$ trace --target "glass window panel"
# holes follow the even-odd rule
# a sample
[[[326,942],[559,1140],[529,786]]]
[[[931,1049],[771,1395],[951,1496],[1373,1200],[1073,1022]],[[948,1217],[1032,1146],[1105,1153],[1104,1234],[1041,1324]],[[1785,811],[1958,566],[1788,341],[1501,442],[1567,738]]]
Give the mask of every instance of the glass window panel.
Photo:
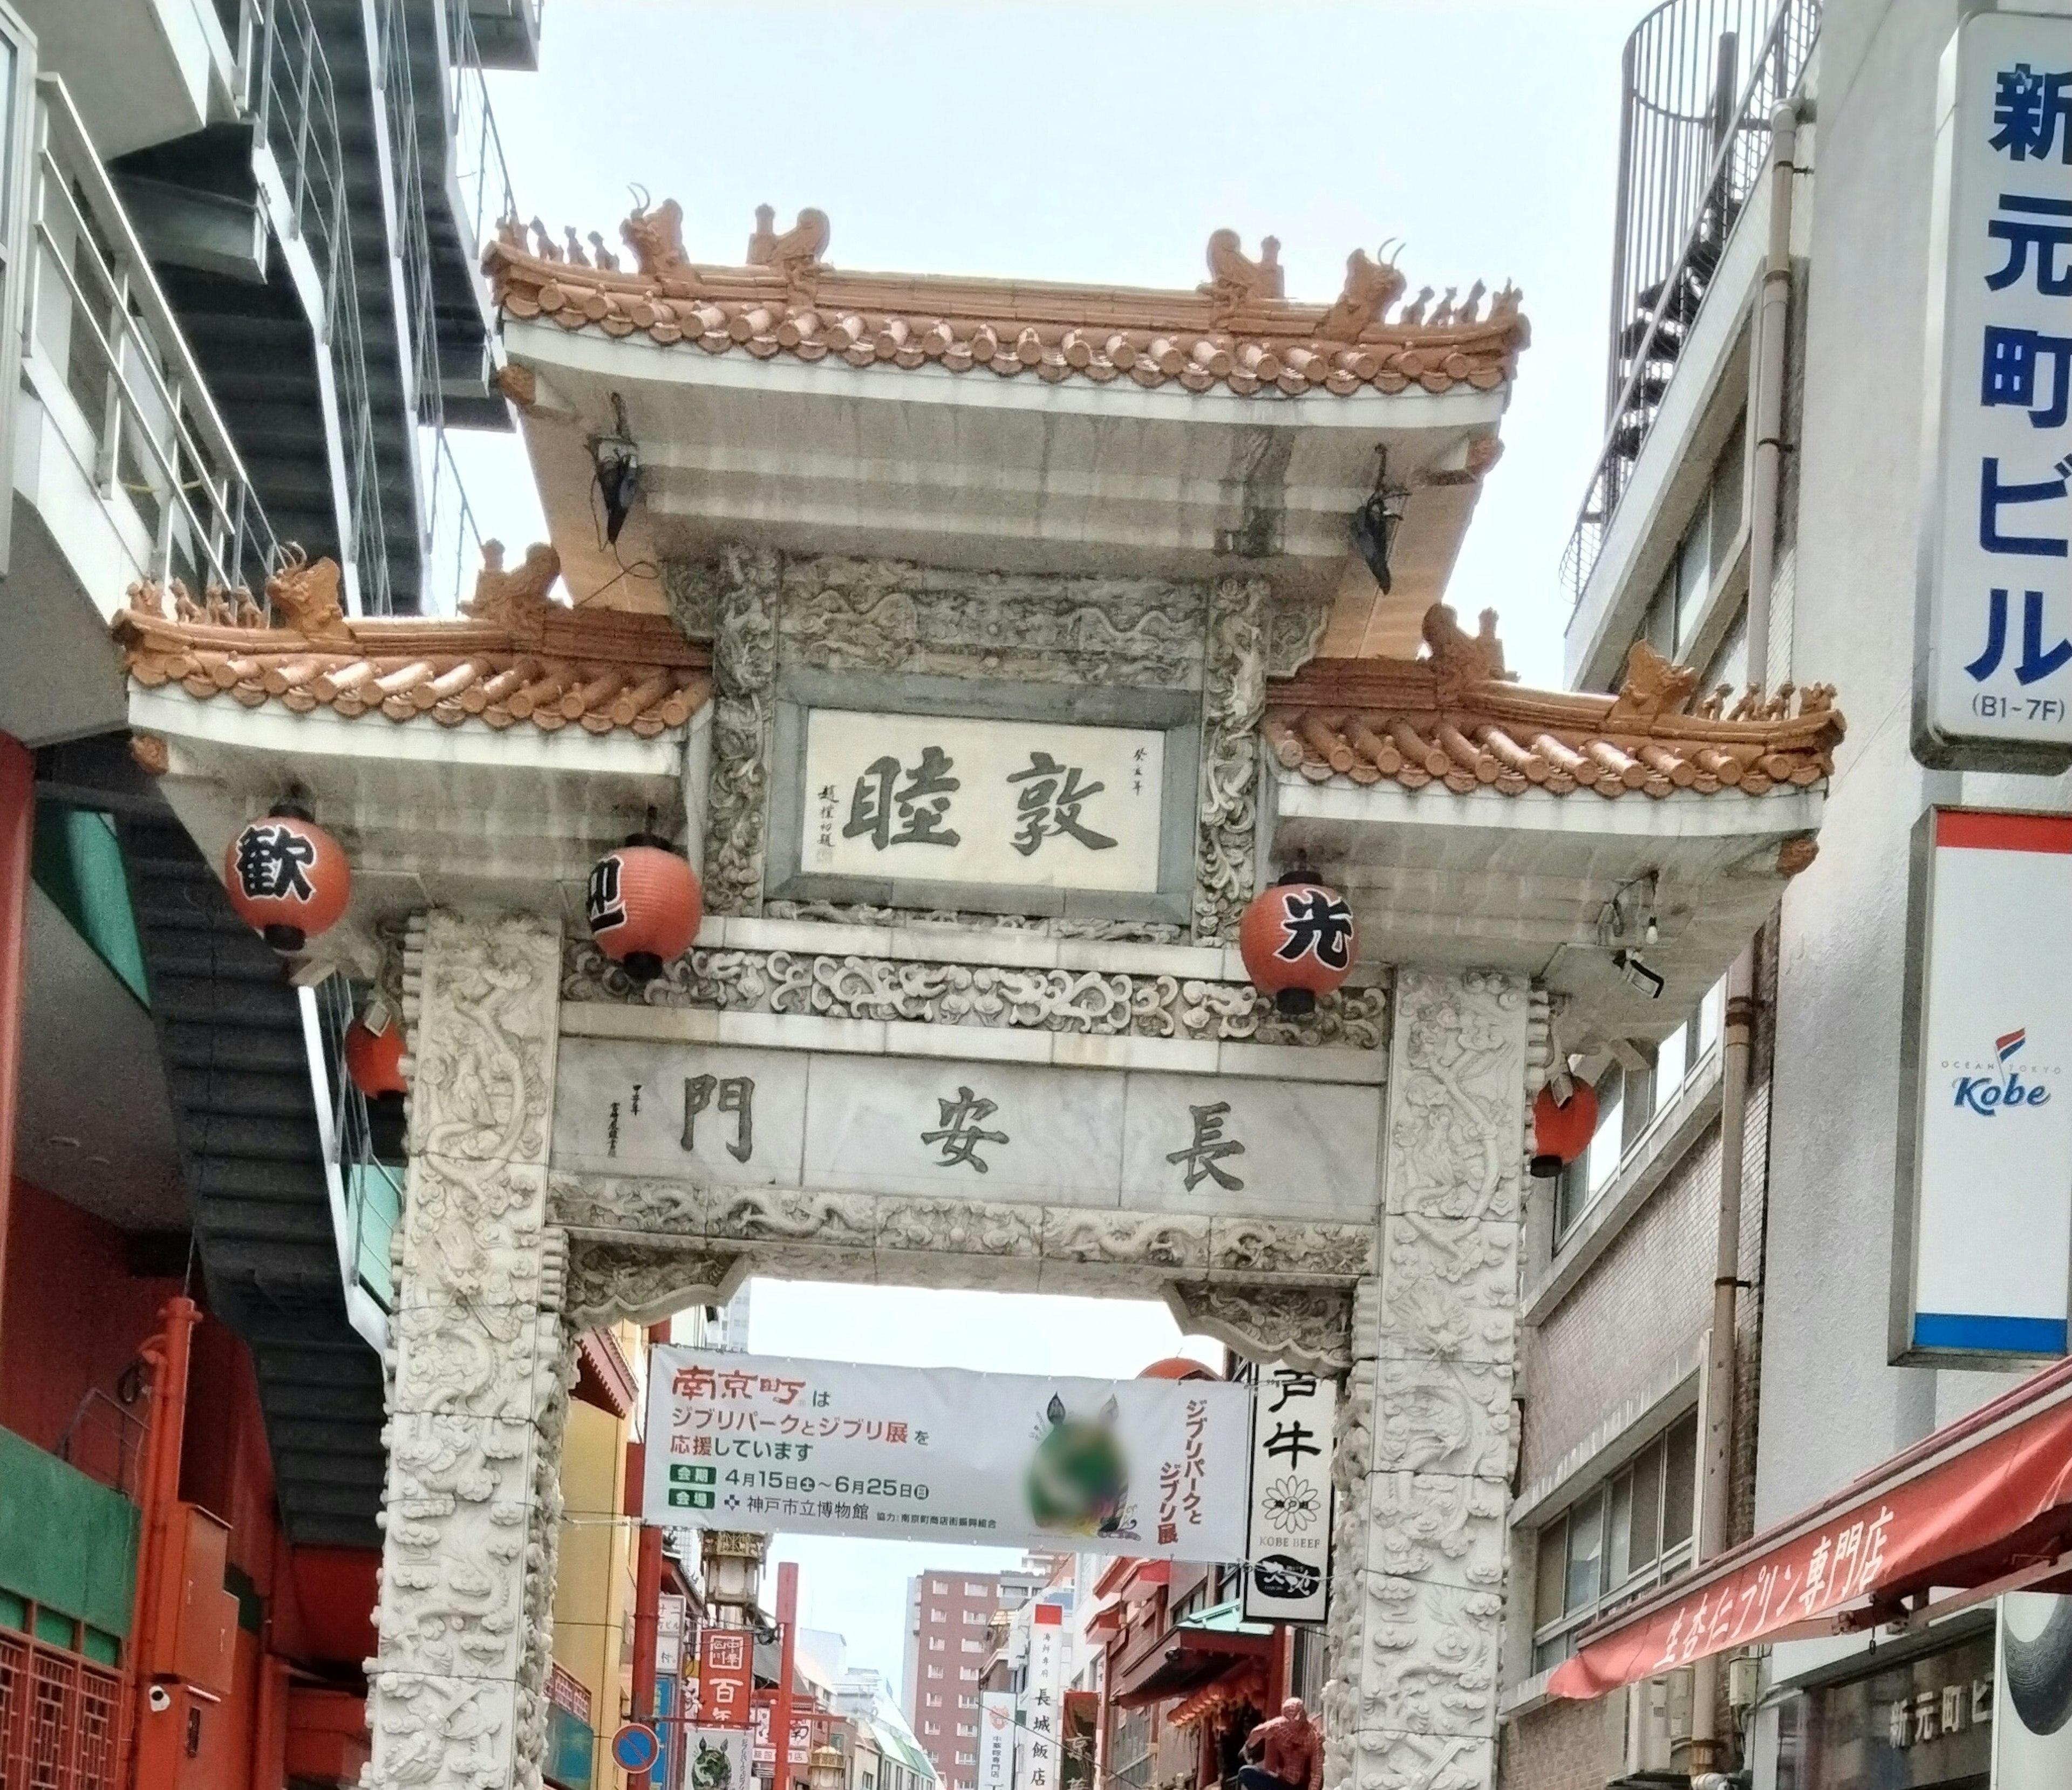
[[[1614,1590],[1624,1583],[1630,1574],[1630,1537],[1632,1516],[1633,1474],[1621,1475],[1611,1488],[1606,1542],[1605,1583],[1607,1590]]]
[[[1572,1653],[1576,1630],[1569,1630],[1540,1643],[1534,1649],[1533,1669],[1536,1673],[1545,1672],[1565,1661]]]
[[[1622,1078],[1616,1069],[1600,1089],[1600,1115],[1598,1128],[1586,1153],[1588,1193],[1594,1197],[1613,1179],[1622,1156],[1623,1133]]]
[[[1745,458],[1745,417],[1722,448],[1714,464],[1711,487],[1712,573],[1716,579],[1725,569],[1725,561],[1738,532],[1741,519]]]
[[[1697,1020],[1698,1053],[1701,1057],[1719,1041],[1723,1025],[1725,979],[1724,976],[1708,993],[1700,1007]]]
[[[1562,1615],[1565,1553],[1565,1523],[1560,1519],[1540,1530],[1533,1620],[1536,1626],[1542,1628]]]
[[[1694,1519],[1696,1474],[1697,1418],[1695,1411],[1679,1422],[1670,1432],[1666,1443],[1663,1531],[1663,1546],[1664,1552],[1691,1539]]]
[[[1655,1105],[1657,1111],[1675,1097],[1688,1072],[1688,1026],[1679,1026],[1658,1049],[1655,1074]]]
[[[1702,504],[1681,546],[1676,571],[1677,581],[1675,638],[1680,643],[1692,638],[1712,585],[1708,515]]]
[[[1632,1471],[1631,1531],[1630,1540],[1630,1565],[1635,1572],[1651,1566],[1659,1554],[1662,1449],[1659,1440],[1637,1458]]]
[[[1564,1607],[1571,1611],[1593,1602],[1601,1593],[1604,1496],[1601,1490],[1576,1507],[1569,1514],[1568,1557]]]

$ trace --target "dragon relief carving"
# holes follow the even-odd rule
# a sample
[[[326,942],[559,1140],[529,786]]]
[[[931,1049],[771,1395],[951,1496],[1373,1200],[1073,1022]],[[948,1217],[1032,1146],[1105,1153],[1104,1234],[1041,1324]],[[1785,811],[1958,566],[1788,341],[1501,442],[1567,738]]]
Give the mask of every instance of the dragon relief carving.
[[[1519,978],[1478,973],[1449,976],[1404,971],[1396,982],[1379,1277],[1359,1283],[1354,1300],[1355,1354],[1342,1432],[1330,1631],[1333,1674],[1326,1689],[1326,1790],[1377,1790],[1404,1782],[1486,1786],[1493,1753],[1507,1487],[1515,1444],[1511,1407],[1519,1218],[1520,1132],[1532,1030],[1544,1058],[1545,1006]]]
[[[388,1453],[378,1656],[368,1664],[372,1757],[362,1782],[371,1790],[434,1782],[497,1789],[537,1784],[544,1752],[553,1563],[558,1530],[560,1443],[573,1369],[572,1335],[561,1315],[566,1277],[567,1241],[545,1223],[545,1156],[557,1022],[557,928],[523,916],[483,924],[436,912],[412,919],[401,939],[399,991],[413,1062],[409,1190],[395,1246],[398,1293],[386,1369]]]
[[[784,951],[695,949],[667,966],[660,977],[639,985],[588,941],[569,941],[561,990],[565,999],[874,1020],[888,1020],[1069,1033],[1378,1049],[1384,1036],[1387,996],[1379,987],[1346,989],[1322,998],[1309,1015],[1286,1016],[1249,984],[1128,973],[1034,969]]]
[[[899,927],[923,926],[1023,932],[1055,938],[1092,941],[1167,944],[1182,942],[1187,929],[1175,923],[1064,917],[1026,916],[944,909],[894,909],[859,903],[788,901],[766,902],[763,911],[765,918],[832,924]]]
[[[1196,940],[1207,943],[1234,938],[1244,908],[1254,893],[1259,728],[1264,707],[1265,668],[1262,634],[1268,586],[1262,578],[1219,580],[1212,588],[1202,747],[1194,925]]]
[[[572,1246],[567,1295],[569,1321],[582,1329],[623,1320],[648,1323],[697,1303],[725,1303],[746,1276],[750,1262],[744,1255],[695,1248],[663,1250],[585,1240]]]
[[[734,547],[722,556],[720,613],[714,647],[712,766],[705,846],[705,906],[711,913],[754,913],[761,901],[767,827],[768,767],[767,762],[771,693],[775,671],[776,616],[780,563],[775,552]]]
[[[1255,1360],[1276,1361],[1330,1372],[1342,1372],[1350,1364],[1350,1294],[1343,1288],[1279,1285],[1252,1286],[1220,1283],[1175,1283],[1165,1289],[1166,1299],[1182,1330],[1211,1336]]]

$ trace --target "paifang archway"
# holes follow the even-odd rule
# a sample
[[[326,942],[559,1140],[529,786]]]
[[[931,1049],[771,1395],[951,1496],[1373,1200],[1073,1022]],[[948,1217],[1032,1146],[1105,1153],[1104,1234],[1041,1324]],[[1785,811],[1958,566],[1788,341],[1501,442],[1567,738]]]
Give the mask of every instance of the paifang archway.
[[[493,256],[517,403],[557,539],[511,569],[493,552],[462,618],[350,618],[323,565],[284,572],[266,624],[242,626],[143,588],[119,618],[140,759],[208,851],[294,783],[353,856],[351,917],[296,973],[343,971],[385,985],[403,1008],[410,1053],[409,1176],[397,1252],[380,1656],[371,1664],[372,1785],[536,1786],[541,1776],[565,1389],[581,1327],[722,1298],[748,1273],[1165,1297],[1191,1328],[1343,1375],[1325,1715],[1330,1790],[1482,1790],[1493,1779],[1527,1106],[1554,1051],[1658,1037],[1708,988],[1810,852],[1839,721],[1823,689],[1721,716],[1685,712],[1694,679],[1642,648],[1615,696],[1533,692],[1508,680],[1491,615],[1470,634],[1436,601],[1484,473],[1523,334],[1515,298],[1436,323],[1387,318],[1401,279],[1361,257],[1334,305],[1288,302],[1273,269],[1219,250],[1202,290],[1144,294],[840,274],[810,232],[735,269],[688,262],[664,211],[628,223],[637,269],[574,269],[505,241]],[[597,955],[579,918],[594,856],[647,826],[680,836],[704,874],[708,918],[692,950],[639,990]],[[1247,983],[1232,944],[1241,911],[1276,872],[1300,863],[1347,893],[1362,929],[1355,976],[1306,1016],[1282,1016]],[[647,471],[619,552],[662,577],[628,581],[595,548],[590,446],[630,428]],[[1348,549],[1347,517],[1374,491],[1377,450],[1398,508],[1392,599]],[[1666,996],[1647,1002],[1610,965],[1644,931]],[[549,600],[564,553],[578,608]]]

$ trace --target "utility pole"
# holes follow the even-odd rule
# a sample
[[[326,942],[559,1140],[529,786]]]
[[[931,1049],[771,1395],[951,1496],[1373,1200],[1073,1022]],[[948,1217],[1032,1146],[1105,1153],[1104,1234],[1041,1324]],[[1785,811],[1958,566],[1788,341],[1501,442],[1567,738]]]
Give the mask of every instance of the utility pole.
[[[656,1669],[663,1538],[661,1529],[644,1519],[645,1461],[643,1447],[639,1467],[643,1483],[637,1492],[629,1486],[627,1505],[642,1512],[642,1521],[637,1532],[637,1566],[632,1662],[632,1713],[635,1722],[652,1724],[656,1714]],[[648,1328],[647,1339],[650,1347],[671,1340],[671,1323],[666,1320]],[[628,1790],[649,1790],[652,1773],[643,1772],[628,1775]]]
[[[790,1790],[791,1743],[797,1618],[799,1570],[796,1562],[783,1562],[778,1566],[776,1614],[779,1632],[779,1676],[773,1713],[774,1790]]]

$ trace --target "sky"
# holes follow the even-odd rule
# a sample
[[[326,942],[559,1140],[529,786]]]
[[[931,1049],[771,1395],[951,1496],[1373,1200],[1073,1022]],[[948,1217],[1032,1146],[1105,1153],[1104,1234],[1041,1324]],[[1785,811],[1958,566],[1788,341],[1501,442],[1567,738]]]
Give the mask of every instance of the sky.
[[[1370,0],[1243,6],[1210,0],[1104,0],[1104,4],[790,0],[727,6],[691,0],[548,0],[539,72],[491,75],[491,101],[520,215],[616,239],[632,183],[680,201],[693,259],[739,261],[759,202],[775,207],[781,228],[808,205],[832,219],[828,260],[845,267],[1187,288],[1202,280],[1211,231],[1234,227],[1254,255],[1262,234],[1278,236],[1289,296],[1326,302],[1338,294],[1349,252],[1393,240],[1410,287],[1518,284],[1534,331],[1503,431],[1506,456],[1490,476],[1448,595],[1465,618],[1495,607],[1511,665],[1531,681],[1559,684],[1564,602],[1556,570],[1601,441],[1621,43],[1646,9],[1643,0]],[[456,447],[481,528],[515,545],[541,536],[537,504],[515,437],[467,439]]]
[[[520,215],[615,239],[634,183],[681,203],[693,259],[738,261],[761,202],[775,207],[782,228],[806,205],[831,217],[830,261],[844,267],[1186,288],[1203,279],[1209,233],[1230,226],[1255,255],[1262,234],[1278,236],[1289,296],[1326,302],[1338,294],[1349,252],[1391,241],[1411,287],[1518,284],[1533,331],[1503,432],[1507,452],[1489,478],[1448,595],[1465,618],[1494,607],[1511,665],[1530,682],[1558,684],[1565,608],[1556,571],[1600,443],[1621,48],[1645,0],[1389,0],[1241,6],[1201,0],[842,5],[775,0],[738,6],[660,0],[549,0],[539,72],[491,76],[491,99]],[[757,1282],[750,1337],[757,1353],[1024,1371],[1126,1376],[1180,1343],[1163,1308],[1117,1302]],[[919,1545],[781,1538],[772,1558],[800,1561],[804,1623],[845,1635],[849,1665],[877,1667],[898,1695],[906,1577],[940,1553]],[[516,548],[544,532],[517,438],[491,435],[455,442],[479,528]],[[965,1549],[959,1560],[1010,1565],[1013,1554]]]

